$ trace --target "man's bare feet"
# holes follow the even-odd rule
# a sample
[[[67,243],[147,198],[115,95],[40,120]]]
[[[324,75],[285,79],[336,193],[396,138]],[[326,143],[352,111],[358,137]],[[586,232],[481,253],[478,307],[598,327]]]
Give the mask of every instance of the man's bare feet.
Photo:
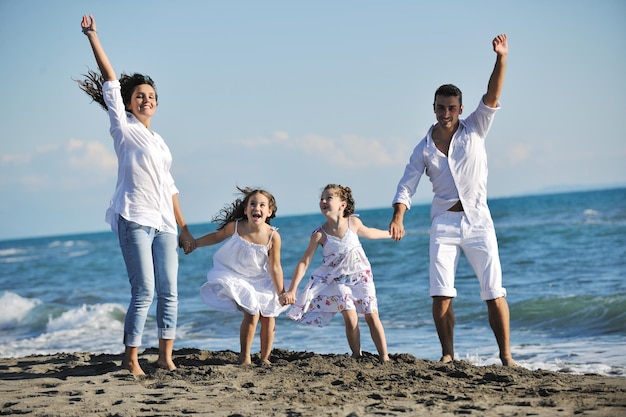
[[[444,363],[444,364],[453,362],[453,357],[451,355],[447,354],[448,355],[443,355],[440,360],[440,362]]]

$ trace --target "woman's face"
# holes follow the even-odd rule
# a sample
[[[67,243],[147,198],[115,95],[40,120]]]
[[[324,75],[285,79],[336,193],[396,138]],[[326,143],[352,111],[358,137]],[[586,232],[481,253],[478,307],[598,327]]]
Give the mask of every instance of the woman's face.
[[[131,96],[130,101],[126,106],[126,109],[134,115],[138,120],[143,121],[150,118],[154,115],[157,106],[156,91],[150,84],[140,84],[135,87]]]

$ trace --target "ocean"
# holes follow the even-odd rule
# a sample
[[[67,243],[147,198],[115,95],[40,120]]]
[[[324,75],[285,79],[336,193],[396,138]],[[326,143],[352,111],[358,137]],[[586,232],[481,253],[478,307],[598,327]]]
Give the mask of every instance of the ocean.
[[[626,378],[626,188],[494,199],[489,201],[498,236],[507,297],[511,313],[511,345],[514,358],[523,367],[581,374],[590,373]],[[64,352],[121,353],[124,316],[129,298],[129,284],[115,235],[111,232],[0,241],[0,358]],[[415,205],[405,218],[406,236],[401,242],[361,240],[372,266],[389,353],[408,353],[422,359],[437,360],[442,355],[432,319],[428,285],[429,204]],[[180,254],[178,336],[174,347],[239,351],[240,315],[209,311],[200,300],[199,293],[217,246],[200,248],[190,255]],[[455,358],[479,365],[499,364],[497,345],[488,323],[485,303],[480,300],[478,282],[464,257],[458,267],[456,284],[459,294],[455,302]],[[340,314],[324,329],[292,323],[284,314],[278,318],[274,347],[288,350],[343,354],[349,351]],[[280,216],[271,223],[279,228],[283,242],[282,265],[287,280],[307,245],[310,233],[324,220],[322,214]],[[356,209],[365,225],[387,229],[392,208],[360,210]],[[144,348],[157,346],[153,304],[144,334]],[[363,351],[376,353],[365,321],[360,320]],[[197,237],[216,229],[213,223],[190,225],[192,233]],[[319,264],[322,255],[319,248],[309,272]],[[260,350],[258,334],[253,345],[253,352]]]

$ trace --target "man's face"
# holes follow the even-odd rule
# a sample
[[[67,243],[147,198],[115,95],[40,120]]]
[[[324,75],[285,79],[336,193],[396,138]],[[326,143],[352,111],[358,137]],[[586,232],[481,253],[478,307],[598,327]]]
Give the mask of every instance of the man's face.
[[[434,104],[434,111],[438,122],[440,126],[446,129],[451,129],[457,126],[460,114],[462,113],[463,107],[460,103],[459,97],[453,96],[445,96],[437,95]]]

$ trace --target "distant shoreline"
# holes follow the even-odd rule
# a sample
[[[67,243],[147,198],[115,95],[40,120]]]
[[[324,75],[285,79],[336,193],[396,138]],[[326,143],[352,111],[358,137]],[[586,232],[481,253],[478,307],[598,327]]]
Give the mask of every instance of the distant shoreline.
[[[574,193],[596,192],[626,189],[626,184],[621,185],[609,186],[599,186],[599,188],[591,188],[574,186],[566,187],[560,187],[553,189],[537,190],[522,194],[489,197],[488,201],[519,198],[524,198],[539,197],[549,195],[554,195]],[[20,241],[34,239],[42,239],[59,237],[59,238],[98,234],[105,233],[111,233],[110,229],[104,228],[100,230],[90,231],[64,232],[61,234],[56,234],[52,233],[48,234],[31,236],[17,236],[5,238],[0,238],[0,243],[11,241]],[[315,215],[320,213],[314,211],[308,212],[286,214],[280,213],[280,218],[283,219],[293,217]],[[373,207],[359,207],[358,211],[362,212],[364,211],[389,209],[391,214],[391,205],[387,206]],[[430,206],[430,199],[414,200],[414,207],[419,207]],[[206,221],[199,222],[189,221],[189,228],[194,228],[211,223],[208,217]]]

